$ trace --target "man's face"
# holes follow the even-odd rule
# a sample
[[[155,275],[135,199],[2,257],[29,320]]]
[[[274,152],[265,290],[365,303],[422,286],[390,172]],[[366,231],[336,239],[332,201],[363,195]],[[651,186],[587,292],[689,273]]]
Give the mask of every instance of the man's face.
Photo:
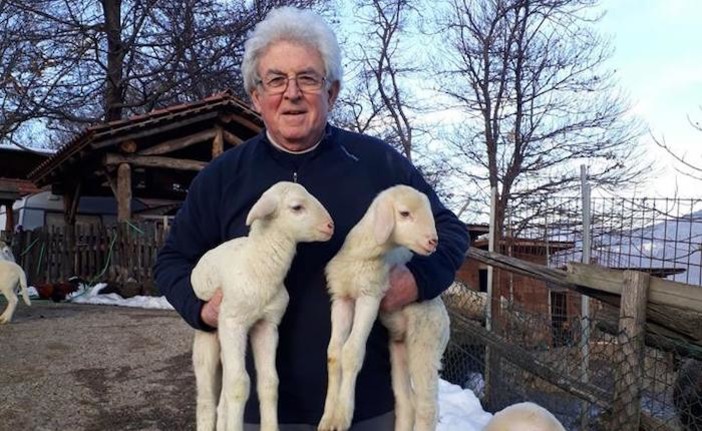
[[[295,79],[290,79],[283,94],[269,94],[260,83],[252,92],[252,100],[255,108],[262,116],[268,132],[276,143],[291,151],[303,150],[314,145],[322,136],[329,112],[339,92],[339,83],[326,84],[318,91],[301,92]],[[303,74],[314,74],[320,77],[325,77],[325,69],[321,56],[317,50],[302,44],[284,41],[272,43],[260,59],[258,67],[259,77],[265,81],[271,77],[284,75],[289,78]]]

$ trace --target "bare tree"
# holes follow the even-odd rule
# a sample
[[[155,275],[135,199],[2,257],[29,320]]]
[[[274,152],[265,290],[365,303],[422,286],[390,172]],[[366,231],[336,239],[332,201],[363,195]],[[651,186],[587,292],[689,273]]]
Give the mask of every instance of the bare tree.
[[[286,4],[307,7],[323,4],[325,0],[261,0],[252,2],[213,0],[0,0],[1,50],[0,77],[6,85],[0,86],[0,103],[3,109],[0,119],[0,142],[29,146],[54,146],[87,125],[121,118],[170,104],[191,101],[225,89],[241,90],[240,62],[246,33],[274,7]]]
[[[691,160],[688,154],[679,152],[675,150],[666,142],[664,138],[659,138],[652,136],[654,143],[665,150],[674,160],[676,163],[676,169],[682,174],[690,178],[697,180],[702,181],[702,159],[695,160]],[[690,124],[697,131],[702,132],[702,125],[699,121],[695,121],[691,118],[687,118]]]
[[[408,159],[412,160],[413,140],[415,130],[410,93],[405,88],[404,81],[417,71],[417,64],[408,64],[402,56],[402,34],[409,15],[415,12],[408,0],[360,0],[355,3],[354,13],[360,26],[350,48],[349,62],[352,68],[352,90],[346,92],[339,102],[341,108],[336,115],[337,122],[359,132],[372,132],[398,148]]]
[[[579,182],[578,163],[588,163],[590,182],[602,187],[621,188],[640,180],[646,169],[636,145],[640,130],[639,125],[627,116],[627,104],[617,95],[612,72],[603,68],[610,54],[609,45],[594,32],[591,24],[600,18],[591,12],[598,0],[450,0],[450,9],[439,18],[447,48],[435,62],[443,64],[441,91],[448,96],[450,109],[463,113],[463,119],[449,139],[455,152],[456,168],[466,180],[485,191],[482,197],[487,199],[491,188],[497,188],[497,233],[502,233],[506,208],[534,203],[534,198],[546,199],[549,195],[578,188]],[[488,201],[479,196],[468,195],[484,204]]]

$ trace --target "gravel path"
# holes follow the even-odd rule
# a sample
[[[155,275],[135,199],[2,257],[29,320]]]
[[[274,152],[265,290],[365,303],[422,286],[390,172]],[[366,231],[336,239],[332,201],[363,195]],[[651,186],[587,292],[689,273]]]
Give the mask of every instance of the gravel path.
[[[190,359],[192,331],[174,311],[135,309],[120,307],[34,301],[31,308],[20,302],[10,325],[0,325],[0,430],[68,430],[72,431],[91,430],[113,431],[122,430],[194,430],[194,379]],[[5,307],[4,298],[0,300],[0,310]]]

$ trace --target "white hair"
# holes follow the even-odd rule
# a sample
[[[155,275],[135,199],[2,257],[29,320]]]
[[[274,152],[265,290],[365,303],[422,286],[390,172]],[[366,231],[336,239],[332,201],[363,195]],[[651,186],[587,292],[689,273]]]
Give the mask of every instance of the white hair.
[[[272,44],[282,41],[296,42],[310,47],[317,50],[322,58],[325,68],[325,75],[327,82],[331,83],[337,81],[341,85],[342,77],[341,52],[337,39],[332,29],[319,15],[312,11],[286,6],[272,10],[265,19],[257,24],[244,46],[244,54],[242,64],[242,70],[245,92],[250,95],[259,80],[258,71],[258,65],[261,57]]]

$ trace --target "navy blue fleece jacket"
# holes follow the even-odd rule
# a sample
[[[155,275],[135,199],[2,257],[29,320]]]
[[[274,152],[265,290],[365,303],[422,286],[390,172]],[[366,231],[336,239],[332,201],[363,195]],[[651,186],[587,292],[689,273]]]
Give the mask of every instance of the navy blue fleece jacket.
[[[279,419],[281,423],[316,424],[322,415],[326,389],[326,350],[331,331],[330,300],[326,290],[323,268],[341,246],[348,232],[360,219],[373,199],[380,191],[397,184],[410,185],[427,194],[431,202],[439,238],[438,251],[429,257],[416,257],[407,264],[418,284],[420,299],[434,298],[450,285],[468,247],[467,231],[463,224],[440,203],[436,195],[409,161],[382,141],[328,126],[319,147],[308,153],[295,155],[279,151],[267,140],[265,131],[245,143],[225,152],[199,173],[190,186],[186,200],[177,215],[165,244],[158,256],[155,271],[157,286],[175,308],[192,327],[203,330],[212,330],[200,320],[201,301],[195,296],[190,283],[190,273],[200,257],[207,251],[230,239],[246,235],[245,219],[250,208],[265,190],[278,181],[295,181],[301,184],[325,206],[334,220],[335,232],[329,242],[300,244],[285,283],[290,295],[290,302],[280,326],[277,365],[279,376]],[[369,338],[365,361],[357,380],[355,422],[393,410],[387,332],[377,322]],[[246,423],[257,423],[259,419],[257,395],[252,391],[245,412]],[[246,365],[252,380],[251,388],[255,388],[255,374],[249,348]]]

